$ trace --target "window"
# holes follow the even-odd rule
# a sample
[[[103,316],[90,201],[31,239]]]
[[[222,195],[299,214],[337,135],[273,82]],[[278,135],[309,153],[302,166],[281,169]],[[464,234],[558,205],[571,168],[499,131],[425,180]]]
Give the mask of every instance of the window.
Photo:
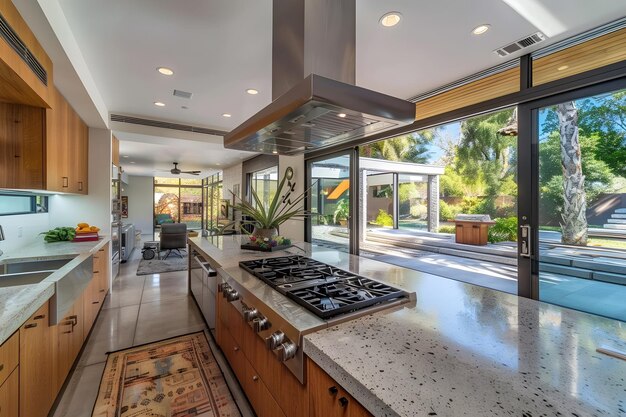
[[[204,179],[203,190],[203,201],[204,205],[203,216],[204,229],[208,230],[213,233],[217,233],[221,217],[220,214],[220,205],[222,201],[222,185],[223,177],[221,172],[218,173]]]
[[[250,188],[255,191],[260,200],[265,207],[269,206],[276,193],[278,185],[278,166],[274,166],[263,170],[257,171],[250,174]],[[256,207],[257,204],[250,191],[250,202]]]
[[[48,212],[48,196],[34,195],[6,194],[0,194],[0,215],[30,214],[39,213],[44,213]]]
[[[155,228],[165,223],[186,223],[190,230],[202,228],[202,220],[203,202],[202,195],[203,189],[202,187],[203,179],[194,179],[154,177],[154,210]]]

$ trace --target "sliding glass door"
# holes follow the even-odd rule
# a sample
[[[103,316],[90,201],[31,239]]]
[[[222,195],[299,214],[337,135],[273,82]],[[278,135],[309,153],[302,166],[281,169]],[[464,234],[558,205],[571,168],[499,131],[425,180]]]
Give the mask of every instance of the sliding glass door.
[[[522,220],[520,251],[522,262],[527,263],[526,274],[519,278],[530,285],[532,298],[591,313],[626,321],[626,201],[626,89],[623,81],[585,89],[576,93],[557,96],[524,106],[530,117],[532,127],[529,145],[520,163],[529,163],[533,171],[526,188],[530,195],[520,197],[532,205],[531,216]]]
[[[309,232],[310,240],[313,244],[346,252],[354,252],[353,234],[355,229],[354,225],[355,219],[352,208],[354,195],[351,177],[353,156],[351,151],[322,159],[308,161],[308,167],[311,190],[308,204],[312,215],[309,222]]]

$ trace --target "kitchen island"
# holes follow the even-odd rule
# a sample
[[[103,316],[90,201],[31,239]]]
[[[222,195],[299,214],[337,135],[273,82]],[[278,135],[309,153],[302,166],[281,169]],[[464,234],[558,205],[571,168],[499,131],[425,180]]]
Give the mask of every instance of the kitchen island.
[[[313,328],[304,337],[302,351],[356,400],[375,416],[411,416],[510,415],[529,416],[552,415],[577,416],[626,415],[626,362],[596,352],[596,348],[604,347],[622,352],[626,351],[626,327],[624,323],[548,304],[383,263],[301,243],[285,252],[272,254],[239,250],[240,237],[190,238],[194,248],[204,254],[219,271],[224,281],[250,288],[272,305],[280,305],[280,316],[295,315],[299,321],[307,320]],[[315,326],[316,317],[237,266],[240,260],[286,255],[285,253],[301,254],[331,265],[416,293],[416,300],[410,305],[379,312],[330,326]]]

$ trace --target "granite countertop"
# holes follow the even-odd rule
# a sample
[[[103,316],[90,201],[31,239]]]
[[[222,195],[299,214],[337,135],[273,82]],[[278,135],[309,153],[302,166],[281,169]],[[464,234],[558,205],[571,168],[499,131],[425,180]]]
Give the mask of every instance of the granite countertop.
[[[109,241],[109,237],[101,237],[100,241],[74,243],[70,242],[64,242],[46,243],[40,238],[35,239],[29,244],[16,250],[7,252],[0,257],[0,269],[6,264],[29,260],[44,260],[66,258],[75,258],[39,283],[35,284],[4,287],[0,287],[0,344],[4,343],[21,325],[49,299],[55,294],[55,282],[64,276],[84,258],[89,256],[96,252]]]
[[[404,307],[367,315],[304,336],[303,352],[319,365],[375,416],[511,416],[535,417],[542,416],[626,416],[626,362],[595,352],[599,346],[626,352],[626,327],[624,323],[517,296],[335,251],[298,243],[301,248],[271,253],[247,251],[239,248],[242,237],[219,236],[206,238],[189,238],[191,243],[210,258],[212,266],[260,296],[271,305],[278,297],[281,305],[292,303],[238,267],[238,261],[297,253],[416,293],[416,301]],[[282,309],[282,314],[290,314],[288,306]],[[291,313],[301,315],[297,305]]]
[[[417,293],[416,306],[366,316],[305,336],[303,352],[317,363],[375,416],[575,416],[626,416],[626,362],[595,352],[596,348],[603,347],[626,352],[626,323],[616,321],[481,287],[404,269],[372,260],[334,253],[313,256],[321,261],[341,267],[350,264],[350,269]]]

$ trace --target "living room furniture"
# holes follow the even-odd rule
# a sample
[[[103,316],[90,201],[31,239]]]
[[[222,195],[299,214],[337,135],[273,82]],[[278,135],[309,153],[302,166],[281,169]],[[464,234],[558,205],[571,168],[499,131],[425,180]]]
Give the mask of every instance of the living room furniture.
[[[155,255],[160,261],[160,241],[148,241],[143,244],[142,255],[143,259],[148,260],[154,259]]]
[[[174,221],[170,213],[163,213],[161,214],[157,214],[155,217],[155,222],[156,226],[159,226],[165,224],[174,223]]]
[[[161,225],[160,242],[161,250],[166,250],[168,251],[166,255],[163,259],[167,259],[173,250],[182,258],[183,257],[179,249],[186,249],[187,233],[187,225],[184,223],[166,223]]]

